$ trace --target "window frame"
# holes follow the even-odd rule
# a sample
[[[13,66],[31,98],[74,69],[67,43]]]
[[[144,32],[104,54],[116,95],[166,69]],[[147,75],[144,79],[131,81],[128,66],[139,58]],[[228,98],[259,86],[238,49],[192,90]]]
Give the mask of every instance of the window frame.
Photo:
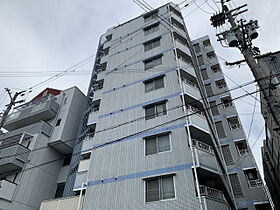
[[[145,71],[153,68],[157,66],[158,66],[162,65],[163,61],[162,63],[163,54],[161,54],[156,56],[155,56],[151,58],[147,59],[143,61],[144,65],[144,69]],[[160,64],[156,65],[153,64],[152,67],[148,67],[146,66],[148,62],[155,62],[153,61],[157,59],[160,59]]]
[[[162,76],[155,77],[145,81],[143,81],[145,88],[145,93],[151,92],[165,87],[165,83],[164,79],[165,75],[160,75]],[[162,85],[163,83],[162,87],[156,88],[156,80],[162,80]],[[153,89],[148,91],[146,89],[146,85],[149,83],[153,83]]]
[[[147,157],[154,155],[170,152],[172,152],[171,136],[171,132],[169,131],[170,132],[166,132],[150,136],[145,137],[143,138],[144,142],[144,156]],[[159,149],[158,138],[161,136],[166,136],[167,134],[169,141],[169,150],[161,151],[160,153]],[[150,154],[146,154],[146,146],[147,140],[152,139],[152,138],[156,138],[156,151],[157,149],[156,153]]]
[[[155,103],[149,104],[143,107],[145,110],[145,120],[149,120],[152,119],[165,115],[167,115],[167,100],[165,100]],[[146,112],[148,108],[152,108],[153,106],[154,110],[154,114],[151,116],[147,117],[147,112]],[[159,116],[159,114],[156,109],[157,109],[157,106],[161,105],[164,104],[164,109],[162,115],[161,112]]]
[[[172,174],[164,174],[156,176],[151,177],[143,178],[144,188],[144,200],[145,204],[153,202],[165,201],[172,200],[176,200],[177,196],[176,195],[176,182],[174,177],[177,175],[174,173],[170,173]],[[166,199],[161,198],[162,194],[162,190],[161,192],[162,186],[161,187],[162,181],[162,179],[166,178],[170,178],[171,176],[173,183],[173,185],[174,197],[170,198],[166,198]],[[154,200],[148,201],[147,190],[147,182],[152,180],[156,180],[157,178],[159,185],[159,190],[158,188],[159,194],[159,198],[158,200]]]
[[[156,32],[160,30],[159,25],[159,23],[156,23],[151,25],[147,27],[146,27],[143,29],[145,37],[146,36],[147,36]]]
[[[144,48],[144,52],[147,52],[157,47],[160,47],[161,45],[161,38],[163,37],[159,36],[161,37],[158,37],[143,43]],[[147,48],[148,45],[151,45],[151,48]],[[160,43],[157,45],[155,45],[155,43]]]

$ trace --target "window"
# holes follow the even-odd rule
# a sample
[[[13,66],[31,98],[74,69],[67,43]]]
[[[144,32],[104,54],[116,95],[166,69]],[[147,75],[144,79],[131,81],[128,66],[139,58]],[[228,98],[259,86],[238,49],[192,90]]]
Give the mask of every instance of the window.
[[[59,183],[58,182],[57,187],[55,195],[55,198],[59,198],[63,196],[63,194],[65,186],[66,183],[64,181],[63,183]]]
[[[105,62],[100,65],[100,69],[101,71],[105,71],[107,66],[107,62]]]
[[[112,34],[110,34],[106,36],[106,40],[109,41],[113,40],[112,39]]]
[[[205,84],[205,88],[207,96],[210,97],[214,95],[211,85],[211,83],[209,84]]]
[[[91,153],[90,152],[88,153],[81,154],[81,158],[78,168],[78,173],[79,173],[83,172],[88,171],[89,167],[90,157],[91,157]]]
[[[245,139],[243,140],[242,140],[235,142],[235,145],[238,152],[240,156],[246,155],[248,151],[248,149],[247,144]]]
[[[99,90],[103,88],[104,80],[103,78],[102,80],[100,80],[96,81],[96,83],[93,88],[94,88],[94,91]]]
[[[211,65],[211,69],[214,73],[218,72],[221,72],[221,68],[220,68],[219,64],[217,64],[212,66]]]
[[[209,102],[211,110],[213,116],[219,115],[218,105],[217,107],[216,102],[217,101],[212,101],[210,102]]]
[[[220,79],[222,80],[219,80],[215,82],[218,89],[222,89],[226,87],[226,84],[224,79]]]
[[[158,78],[155,79],[151,80],[150,80],[146,82],[145,83],[145,92],[149,92],[160,88],[164,87],[164,78],[162,77]]]
[[[247,181],[248,179],[248,184],[250,188],[258,187],[262,187],[263,185],[262,180],[260,179],[258,174],[256,168],[254,168],[250,169],[244,170],[244,174],[245,174]]]
[[[234,164],[233,157],[232,157],[229,145],[225,145],[221,147],[222,149],[223,156],[225,161],[226,165],[230,165]]]
[[[241,127],[241,125],[240,124],[237,116],[233,117],[231,117],[227,119],[230,129],[233,130],[240,129]]]
[[[149,35],[155,32],[159,31],[159,23],[155,24],[151,26],[145,28],[144,30],[145,36]]]
[[[160,116],[165,115],[167,114],[166,107],[166,102],[162,102],[164,103],[155,104],[145,107],[145,118],[146,120],[154,118]]]
[[[169,134],[165,134],[161,135],[145,138],[145,154],[146,156],[163,152],[168,151],[170,151],[170,141]]]
[[[109,48],[111,47],[108,47],[103,50],[104,54],[104,55],[108,55],[109,53]]]
[[[160,38],[156,38],[158,39],[155,39],[151,41],[144,43],[144,50],[145,52],[157,47],[160,46]]]
[[[205,64],[202,56],[200,55],[201,56],[197,56],[198,62],[200,66]]]
[[[217,132],[219,138],[225,138],[226,136],[222,122],[222,121],[218,122],[215,122],[215,124]]]
[[[162,64],[162,56],[158,57],[155,57],[151,59],[149,59],[145,61],[144,62],[145,66],[145,70],[146,70],[150,69],[154,67]]]
[[[239,183],[238,175],[236,174],[229,174],[229,177],[233,191],[235,197],[239,197],[243,196],[243,194],[240,182]]]
[[[211,46],[211,43],[209,39],[208,39],[204,41],[203,42],[204,47]]]
[[[64,158],[63,165],[64,166],[70,165],[71,160],[71,156],[68,156]]]
[[[224,108],[229,107],[231,107],[233,105],[232,102],[232,101],[230,96],[226,96],[228,97],[221,98],[221,102],[222,102]]]
[[[194,44],[193,46],[195,50],[196,54],[197,53],[201,52],[200,45],[198,44]]]
[[[56,126],[59,126],[61,123],[61,119],[58,119],[56,123]]]
[[[205,80],[209,79],[206,68],[202,69],[201,68],[201,73],[203,80]]]
[[[160,200],[175,198],[175,194],[174,185],[173,176],[164,176],[162,177],[158,177],[145,180],[146,188],[146,202],[148,202]]]
[[[206,54],[209,59],[217,58],[216,57],[216,56],[214,52],[213,51]]]
[[[154,11],[144,16],[144,22],[146,22],[150,21],[155,18],[157,17],[158,13],[158,11]]]

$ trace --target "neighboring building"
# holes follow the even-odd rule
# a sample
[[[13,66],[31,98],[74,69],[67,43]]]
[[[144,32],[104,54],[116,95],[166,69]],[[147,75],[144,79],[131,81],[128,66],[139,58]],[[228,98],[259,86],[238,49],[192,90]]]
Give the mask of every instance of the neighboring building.
[[[195,50],[200,67],[200,71],[207,94],[209,105],[214,108],[211,109],[220,143],[224,159],[227,166],[228,175],[231,182],[233,191],[235,196],[236,202],[238,208],[248,208],[248,206],[253,206],[255,205],[258,210],[262,206],[266,209],[268,202],[264,195],[263,183],[260,176],[258,169],[248,143],[236,109],[227,85],[216,54],[215,53],[208,36],[205,36],[192,42]]]
[[[84,95],[78,88],[74,87],[62,91],[48,88],[41,93],[29,102],[17,107],[13,113],[9,114],[3,126],[9,132],[0,135],[0,209],[9,210],[28,210],[39,209],[42,200],[49,199],[62,196],[70,164],[74,142],[83,112],[86,100]]]
[[[266,101],[261,93],[261,98],[262,104],[261,108],[263,116],[265,120],[266,129],[266,138],[264,141],[264,145],[262,149],[263,161],[264,178],[269,190],[276,209],[280,209],[280,146],[280,128],[277,124],[268,108]],[[280,122],[279,107],[280,93],[279,81],[280,81],[280,51],[266,54],[259,57],[258,62],[262,69],[262,73],[266,79],[267,84],[273,84],[277,86],[271,85],[271,90],[278,100],[276,103],[270,103],[279,122]],[[272,77],[269,76],[272,75]]]
[[[210,90],[208,82],[205,86],[202,79],[204,75],[197,63],[203,61],[203,57],[197,60],[180,11],[177,5],[170,3],[110,29],[101,37],[88,93],[88,106],[84,115],[79,133],[80,138],[76,141],[64,195],[73,197],[46,201],[42,203],[41,210],[50,208],[65,209],[67,204],[72,203],[71,209],[76,209],[80,205],[84,210],[97,209],[177,209],[215,209],[219,210],[234,209],[268,209],[266,197],[262,188],[262,183],[235,110],[228,94],[222,95],[224,106],[217,107],[218,113],[214,118],[209,108],[214,102],[206,100]],[[222,73],[216,83],[221,89],[215,88],[211,96],[221,93],[222,88],[227,89]],[[213,51],[208,57],[216,57]]]

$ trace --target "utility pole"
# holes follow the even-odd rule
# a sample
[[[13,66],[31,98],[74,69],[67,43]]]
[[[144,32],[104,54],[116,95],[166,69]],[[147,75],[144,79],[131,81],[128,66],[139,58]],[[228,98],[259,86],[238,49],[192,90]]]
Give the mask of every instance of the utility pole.
[[[22,103],[25,101],[23,100],[16,101],[17,97],[20,96],[24,95],[24,93],[25,91],[16,92],[13,97],[11,91],[11,90],[7,88],[5,88],[6,91],[9,95],[10,99],[10,103],[7,105],[5,106],[7,107],[2,116],[0,123],[0,131],[1,129],[2,128],[7,116],[8,116],[9,113],[13,106],[14,106],[18,103]]]
[[[244,57],[244,60],[239,61],[231,63],[228,63],[228,65],[240,64],[240,63],[245,61],[248,65],[252,72],[259,87],[261,91],[261,96],[264,100],[262,102],[262,109],[266,109],[269,114],[270,114],[275,126],[273,130],[277,132],[278,138],[280,134],[280,96],[278,91],[276,91],[278,84],[272,80],[273,76],[272,74],[264,69],[262,69],[261,65],[257,62],[257,58],[260,57],[260,52],[259,48],[253,46],[252,41],[258,37],[257,29],[259,28],[257,20],[250,20],[248,23],[245,19],[236,20],[237,16],[249,10],[243,9],[248,5],[245,4],[236,8],[229,10],[226,4],[229,0],[221,0],[222,11],[215,14],[210,18],[211,22],[214,27],[219,27],[225,24],[227,20],[230,25],[229,29],[226,30],[221,33],[217,34],[218,41],[226,43],[230,47],[236,47],[240,50]],[[274,207],[270,194],[265,189],[272,208]]]
[[[260,88],[262,95],[266,102],[268,109],[272,116],[277,126],[280,131],[280,97],[275,92],[270,90],[275,89],[275,85],[271,82],[271,79],[262,79],[268,75],[260,68],[260,67],[256,60],[256,57],[259,56],[260,52],[259,48],[252,46],[252,41],[258,37],[257,28],[259,28],[257,20],[251,20],[247,23],[242,19],[236,22],[237,15],[241,14],[249,10],[246,9],[240,10],[247,6],[246,4],[231,10],[229,10],[225,3],[231,1],[229,0],[225,1],[221,0],[222,7],[222,11],[214,15],[210,19],[214,27],[218,27],[224,25],[227,19],[231,26],[230,29],[218,34],[217,33],[218,41],[224,41],[230,47],[238,47],[245,59],[255,78]]]

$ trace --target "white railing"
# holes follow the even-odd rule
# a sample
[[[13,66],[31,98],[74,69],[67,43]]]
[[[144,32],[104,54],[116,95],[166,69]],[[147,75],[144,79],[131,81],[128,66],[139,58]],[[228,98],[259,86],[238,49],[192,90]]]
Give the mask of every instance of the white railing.
[[[239,149],[240,156],[243,156],[247,154],[248,153],[248,149],[241,149],[240,151]]]
[[[196,89],[198,89],[198,86],[193,82],[187,79],[182,77],[181,80],[182,78],[182,82],[195,88]]]
[[[262,187],[263,185],[263,183],[261,179],[257,179],[255,180],[250,180],[248,181],[249,185],[249,186],[253,188],[254,187]]]
[[[211,154],[213,155],[215,154],[213,148],[209,145],[195,139],[192,139],[192,146],[198,149]]]
[[[187,107],[189,111],[193,112],[194,113],[198,114],[203,117],[205,118],[205,116],[204,112],[200,110],[197,108],[193,107],[189,105]]]
[[[217,84],[218,89],[221,89],[226,88],[227,85],[224,83],[222,84]]]
[[[205,196],[217,199],[224,200],[224,196],[222,191],[212,188],[208,187],[209,186],[200,185],[199,187],[201,196]]]
[[[223,103],[223,108],[225,108],[233,106],[232,102],[226,102],[228,103]]]
[[[241,128],[240,124],[229,124],[231,130],[241,129],[239,128]]]

